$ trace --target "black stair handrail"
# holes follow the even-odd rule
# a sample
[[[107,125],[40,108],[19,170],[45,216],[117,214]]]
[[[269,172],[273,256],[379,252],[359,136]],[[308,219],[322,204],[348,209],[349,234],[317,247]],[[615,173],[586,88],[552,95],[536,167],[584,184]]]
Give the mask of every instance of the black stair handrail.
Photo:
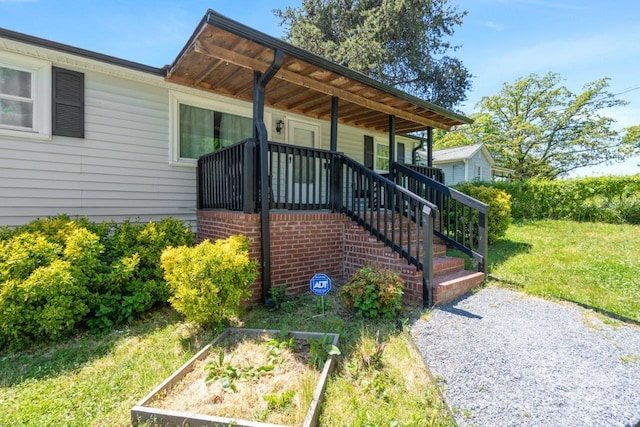
[[[416,165],[412,164],[402,163],[402,165],[408,168],[420,173],[441,183],[444,184],[445,180],[444,171],[440,168],[430,166]]]
[[[402,164],[394,163],[391,168],[391,178],[397,183],[404,186],[410,191],[422,196],[438,207],[440,214],[435,223],[434,234],[450,245],[471,257],[477,265],[479,271],[486,273],[486,258],[488,251],[488,205],[463,193],[449,187]]]
[[[433,232],[435,220],[438,215],[438,207],[424,198],[406,189],[389,179],[346,156],[340,155],[342,163],[340,170],[341,178],[342,203],[341,211],[390,248],[418,270],[423,272],[423,303],[427,306],[433,305]]]

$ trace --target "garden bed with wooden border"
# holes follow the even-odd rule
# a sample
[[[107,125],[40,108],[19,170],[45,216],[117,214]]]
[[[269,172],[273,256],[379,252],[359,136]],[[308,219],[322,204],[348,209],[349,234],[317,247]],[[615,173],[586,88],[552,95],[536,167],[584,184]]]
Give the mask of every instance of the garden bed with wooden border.
[[[133,426],[143,425],[152,426],[188,426],[192,427],[217,426],[274,427],[292,424],[278,424],[257,420],[257,414],[241,417],[220,415],[218,404],[228,396],[231,400],[236,393],[236,386],[228,382],[223,385],[224,389],[205,384],[207,374],[206,370],[212,366],[217,367],[219,371],[223,370],[222,365],[234,372],[250,372],[252,377],[260,377],[257,372],[266,366],[237,368],[231,366],[232,356],[223,356],[223,352],[231,351],[227,348],[230,341],[237,345],[240,336],[257,341],[266,337],[282,337],[282,332],[275,330],[229,328],[203,349],[135,405],[130,412]],[[305,427],[316,426],[328,377],[335,367],[336,361],[334,355],[328,354],[322,370],[318,372],[312,397],[302,423],[293,424]],[[339,339],[339,334],[305,332],[289,332],[285,335],[297,343],[304,342],[325,342],[336,347]],[[199,389],[198,394],[209,393],[206,404],[197,407],[190,404],[196,400],[189,395],[194,388]],[[310,345],[297,346],[307,348],[307,353],[294,355],[298,362],[308,367],[310,360]],[[287,365],[287,370],[290,376],[300,375],[296,367]],[[281,399],[284,393],[270,395],[277,399]],[[263,399],[265,395],[257,395],[253,399]],[[237,380],[238,389],[242,386],[242,380]],[[271,377],[271,373],[267,372],[265,378]],[[220,352],[217,356],[216,349]]]

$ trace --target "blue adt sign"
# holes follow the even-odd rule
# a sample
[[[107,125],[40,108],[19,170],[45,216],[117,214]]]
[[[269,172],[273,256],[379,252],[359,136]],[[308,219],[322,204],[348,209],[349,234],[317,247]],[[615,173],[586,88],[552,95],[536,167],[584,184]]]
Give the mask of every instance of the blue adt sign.
[[[328,294],[331,289],[331,279],[325,274],[316,274],[310,281],[310,288],[312,292],[316,295],[321,296]]]

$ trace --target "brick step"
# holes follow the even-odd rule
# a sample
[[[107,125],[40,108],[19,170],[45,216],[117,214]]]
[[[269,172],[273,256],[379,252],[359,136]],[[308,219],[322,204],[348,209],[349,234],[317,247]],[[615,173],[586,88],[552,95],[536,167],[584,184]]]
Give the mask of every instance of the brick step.
[[[435,244],[434,242],[433,247],[434,257],[445,257],[446,255],[446,245],[442,244]],[[416,256],[418,252],[418,246],[414,243],[410,245],[410,252],[412,256]],[[420,251],[420,256],[424,255],[423,254],[423,250],[421,244],[419,247]]]
[[[485,279],[484,273],[465,270],[461,270],[434,278],[433,288],[434,304],[440,306],[448,303],[466,294],[475,288],[479,287]]]
[[[462,258],[450,257],[445,256],[443,257],[434,257],[433,278],[440,277],[459,272],[464,270],[464,261]]]
[[[435,243],[436,239],[434,237],[434,246],[433,244],[434,257],[445,257],[447,248],[446,245],[442,244],[440,239],[438,239],[438,243]],[[416,243],[412,241],[409,247],[411,255],[415,257],[418,252],[418,244],[420,245],[420,254],[422,255],[421,239]],[[368,240],[372,243],[379,241],[375,236],[369,235]],[[403,237],[402,241],[403,247],[406,247],[407,238]],[[382,242],[380,242],[380,248],[386,248]],[[392,249],[388,248],[389,252]]]
[[[434,278],[434,301],[436,305],[442,305],[465,294],[470,290],[480,285],[484,279],[484,273],[464,271],[464,259],[446,256],[446,246],[438,239],[434,237],[434,254],[433,274]],[[400,274],[406,285],[404,298],[405,302],[422,304],[422,272],[418,272],[414,266],[408,265],[407,261],[394,252],[375,237],[371,235],[353,222],[349,227],[360,232],[349,234],[349,240],[367,242],[366,247],[361,249],[364,256],[375,263],[379,262],[396,271]],[[362,257],[357,253],[345,260],[347,271],[356,271],[362,264]],[[410,248],[412,255],[417,255],[417,245],[421,240],[413,236],[414,241]],[[403,235],[403,244],[407,241]]]

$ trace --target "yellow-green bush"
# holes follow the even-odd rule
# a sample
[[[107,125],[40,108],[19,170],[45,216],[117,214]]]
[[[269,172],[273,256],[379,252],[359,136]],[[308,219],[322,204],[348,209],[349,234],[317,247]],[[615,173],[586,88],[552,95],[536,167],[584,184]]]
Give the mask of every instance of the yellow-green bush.
[[[387,319],[395,317],[402,310],[401,301],[404,285],[398,274],[394,271],[377,267],[373,267],[365,266],[358,270],[340,290],[339,295],[345,302],[348,308],[354,311],[357,315],[371,319],[387,318]]]
[[[60,257],[63,247],[48,240],[46,237],[36,233],[22,232],[0,243],[0,283],[7,280],[16,280],[21,281],[27,279],[33,271],[39,267],[47,266]]]
[[[170,291],[162,276],[160,255],[167,246],[193,244],[193,234],[180,220],[168,218],[147,224],[106,222],[95,224],[83,218],[73,220],[64,214],[53,218],[37,220],[13,230],[3,228],[0,233],[0,341],[17,348],[37,340],[54,339],[67,335],[76,329],[88,326],[91,330],[99,331],[118,323],[128,322],[157,303],[167,303]]]
[[[71,262],[58,259],[47,265],[36,268],[26,280],[11,279],[2,283],[0,287],[0,344],[8,344],[12,347],[21,347],[32,342],[40,340],[57,340],[70,334],[89,311],[86,303],[88,295],[86,288],[81,284],[77,283],[73,275]]]
[[[184,247],[168,248],[163,252],[161,260],[165,278],[171,289],[170,304],[188,320],[201,324],[217,324],[238,315],[241,301],[250,296],[250,286],[258,275],[257,262],[250,261],[248,253],[250,245],[249,239],[242,236],[232,236],[224,240],[217,240],[214,244],[207,240],[194,247]]]
[[[488,243],[491,244],[505,235],[508,228],[511,223],[511,196],[504,191],[484,185],[480,185],[469,183],[455,185],[455,189],[476,199],[488,205],[487,224]],[[475,228],[478,228],[478,216],[475,212],[473,218]],[[460,224],[456,229],[461,230],[469,229],[467,224]],[[459,211],[456,217],[462,221],[463,215]],[[464,236],[468,240],[469,236]]]

